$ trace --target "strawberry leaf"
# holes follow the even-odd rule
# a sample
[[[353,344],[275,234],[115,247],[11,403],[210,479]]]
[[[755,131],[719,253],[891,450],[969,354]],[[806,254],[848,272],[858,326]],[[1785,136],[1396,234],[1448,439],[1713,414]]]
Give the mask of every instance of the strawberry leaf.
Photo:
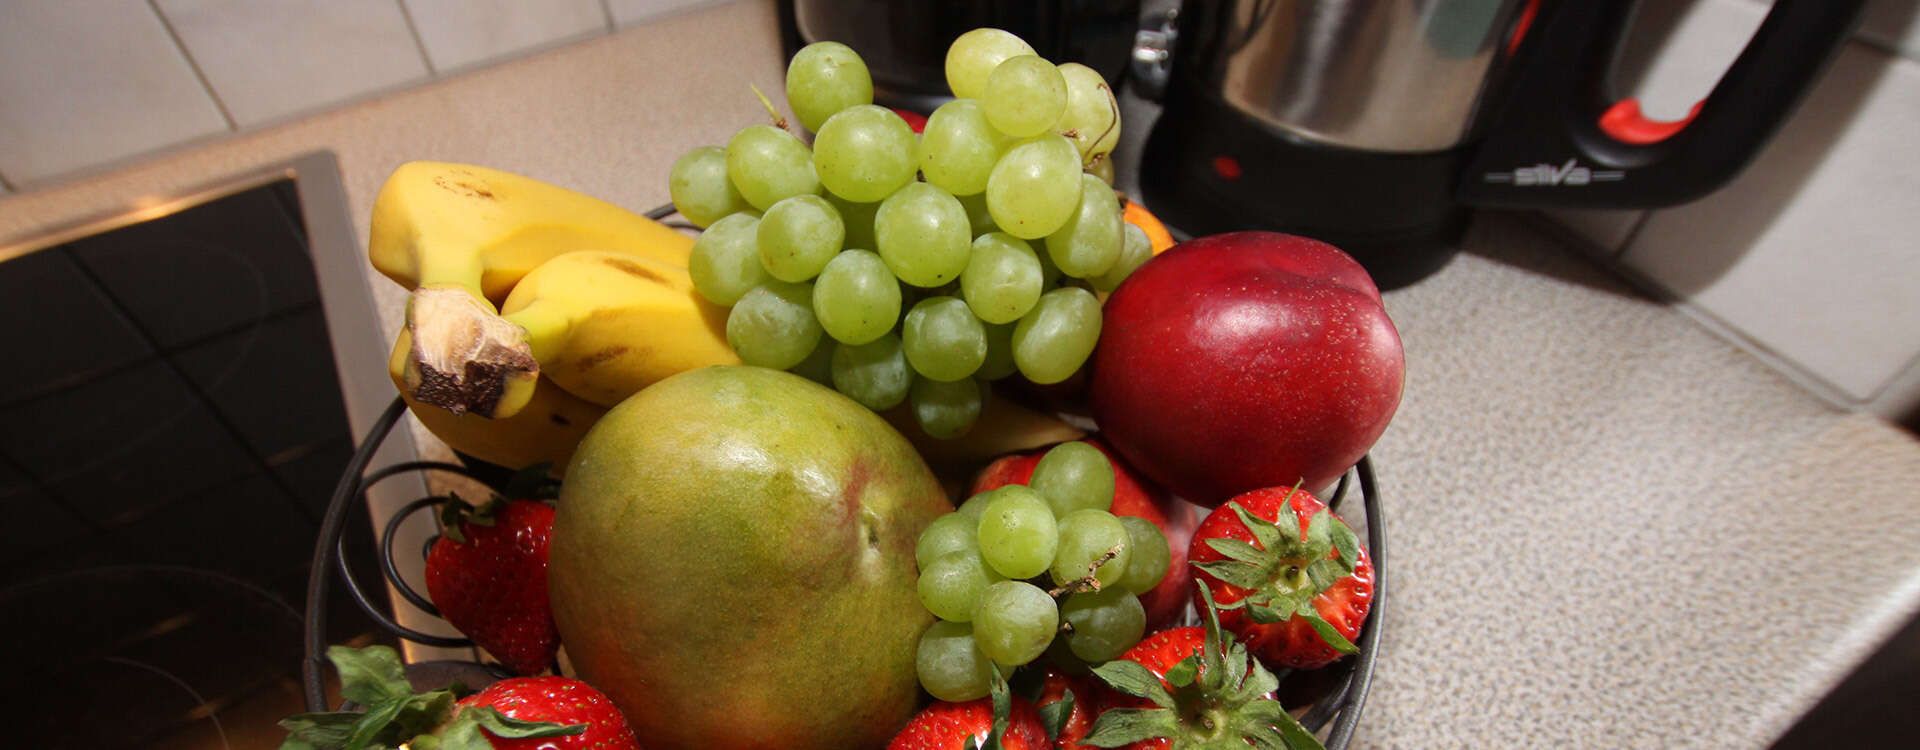
[[[469,514],[471,507],[454,493],[449,492],[446,498],[440,503],[438,517],[442,535],[459,544],[464,544],[468,542],[462,524]]]
[[[1284,739],[1287,750],[1325,750],[1323,745],[1316,736],[1302,725],[1292,716],[1283,710],[1279,710],[1270,725]]]
[[[1315,592],[1323,592],[1329,589],[1343,577],[1352,571],[1339,561],[1332,559],[1321,559],[1306,567],[1306,571],[1313,584]]]
[[[1256,589],[1264,585],[1271,578],[1261,568],[1247,563],[1229,560],[1221,560],[1192,563],[1198,568],[1224,583],[1244,589]]]
[[[1193,683],[1199,673],[1199,660],[1194,656],[1189,656],[1177,662],[1166,670],[1165,677],[1167,682],[1177,688],[1187,687]]]
[[[996,666],[991,672],[990,690],[992,706],[992,721],[991,730],[980,750],[1003,750],[1002,739],[1008,729],[1012,707],[1012,697],[1010,688]]]
[[[528,721],[506,716],[493,707],[478,706],[468,708],[460,713],[464,716],[471,716],[475,723],[495,736],[508,739],[550,737],[583,734],[589,727],[585,724],[566,725],[555,722]]]
[[[1330,511],[1322,508],[1311,517],[1306,528],[1305,540],[1310,548],[1319,549],[1330,551],[1332,547],[1332,515]]]
[[[1350,573],[1357,567],[1360,553],[1357,535],[1344,521],[1335,517],[1331,534],[1332,543],[1346,572]]]
[[[1288,618],[1286,614],[1272,607],[1256,603],[1249,603],[1247,610],[1251,619],[1260,624],[1270,624],[1282,621]]]
[[[281,720],[278,724],[289,732],[289,736],[283,744],[283,748],[297,742],[303,748],[324,748],[343,747],[364,715],[359,712],[324,712],[299,714]]]
[[[1122,659],[1108,662],[1092,668],[1093,673],[1107,684],[1117,690],[1136,697],[1144,698],[1163,708],[1172,708],[1175,704],[1173,697],[1169,694],[1159,678],[1144,666],[1132,661]]]
[[[1063,694],[1059,700],[1040,706],[1038,710],[1049,740],[1058,740],[1067,722],[1070,718],[1076,698],[1072,690],[1068,688],[1063,690]]]
[[[343,697],[352,702],[371,707],[386,702],[407,698],[413,693],[411,684],[406,680],[402,664],[396,651],[389,646],[376,645],[357,650],[343,645],[330,647],[326,653],[340,676]]]
[[[1150,739],[1174,737],[1180,730],[1179,722],[1173,711],[1162,709],[1114,708],[1102,713],[1087,736],[1080,741],[1082,745],[1103,748],[1115,748]]]
[[[407,700],[397,699],[383,702],[370,707],[343,746],[347,750],[362,750],[374,746],[375,741],[385,734],[391,734],[389,730],[397,728],[394,724],[394,720],[407,706]],[[380,743],[385,746],[399,743]]]
[[[1357,652],[1357,647],[1343,635],[1329,622],[1318,613],[1309,602],[1302,607],[1296,614],[1308,622],[1327,644],[1342,654],[1351,654]]]
[[[1209,547],[1230,559],[1257,566],[1272,566],[1274,559],[1273,554],[1244,541],[1228,538],[1210,538],[1205,540]]]
[[[1237,502],[1228,502],[1228,506],[1264,549],[1273,550],[1286,538],[1281,535],[1283,530],[1274,523],[1258,517],[1248,511]],[[1282,519],[1292,519],[1290,507],[1284,507],[1281,515]],[[1297,523],[1292,538],[1298,539]]]

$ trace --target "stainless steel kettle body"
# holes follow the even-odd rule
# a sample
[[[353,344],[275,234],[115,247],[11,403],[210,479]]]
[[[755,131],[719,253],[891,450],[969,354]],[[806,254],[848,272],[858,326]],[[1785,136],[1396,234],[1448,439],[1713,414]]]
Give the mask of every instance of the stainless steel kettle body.
[[[1684,121],[1656,122],[1641,116],[1637,101],[1613,97],[1608,78],[1635,3],[1630,0],[1187,0],[1180,9],[1162,116],[1155,125],[1139,168],[1147,205],[1188,233],[1257,228],[1287,231],[1327,240],[1354,254],[1385,287],[1404,285],[1435,271],[1454,253],[1471,206],[1625,208],[1670,205],[1700,197],[1733,177],[1776,130],[1850,31],[1864,0],[1777,0],[1764,23],[1709,96]]]

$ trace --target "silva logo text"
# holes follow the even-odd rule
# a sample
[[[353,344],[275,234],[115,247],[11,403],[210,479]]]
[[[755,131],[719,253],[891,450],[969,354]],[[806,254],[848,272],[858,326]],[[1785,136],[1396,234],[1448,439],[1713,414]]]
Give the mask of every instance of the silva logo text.
[[[1484,176],[1485,181],[1491,183],[1509,183],[1521,187],[1582,186],[1597,182],[1619,181],[1624,179],[1624,172],[1619,170],[1594,170],[1578,164],[1576,158],[1569,158],[1565,163],[1557,167],[1547,163],[1540,163],[1530,166],[1518,167],[1508,172],[1491,172]]]

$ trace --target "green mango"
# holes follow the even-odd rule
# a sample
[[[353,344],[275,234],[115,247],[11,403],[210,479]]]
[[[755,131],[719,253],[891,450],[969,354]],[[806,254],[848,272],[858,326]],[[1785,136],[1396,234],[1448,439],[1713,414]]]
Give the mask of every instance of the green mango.
[[[914,545],[924,526],[952,509],[935,477],[909,443],[883,420],[856,402],[797,375],[754,367],[712,367],[679,374],[650,386],[611,409],[579,444],[562,488],[551,544],[549,576],[552,605],[566,651],[583,678],[613,698],[647,750],[761,748],[879,748],[910,718],[918,698],[914,661],[917,639],[933,620],[916,595]]]

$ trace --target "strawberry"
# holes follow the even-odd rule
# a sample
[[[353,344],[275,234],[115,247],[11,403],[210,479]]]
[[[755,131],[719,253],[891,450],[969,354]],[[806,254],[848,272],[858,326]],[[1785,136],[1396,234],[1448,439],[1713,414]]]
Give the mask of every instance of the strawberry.
[[[618,709],[606,695],[582,681],[564,676],[510,678],[497,682],[476,694],[460,700],[457,705],[463,707],[488,707],[509,718],[530,722],[542,722],[563,725],[585,725],[580,734],[562,737],[489,738],[494,750],[639,750],[634,733]]]
[[[888,744],[888,750],[1045,750],[1052,747],[1040,715],[1030,702],[1011,693],[1005,681],[995,673],[990,697],[957,703],[936,701],[916,715]]]
[[[342,697],[365,710],[300,714],[279,722],[290,733],[281,750],[334,750],[408,747],[444,750],[639,750],[634,735],[619,711],[606,696],[585,683],[567,677],[509,678],[457,702],[454,688],[415,693],[397,654],[391,647],[375,645],[359,650],[335,646],[327,654],[340,676]]]
[[[1091,684],[1085,677],[1066,674],[1057,668],[1049,666],[1043,669],[1040,695],[1036,702],[1043,725],[1054,739],[1052,746],[1057,750],[1079,750],[1088,747],[1079,743],[1091,728],[1093,720],[1099,709]]]
[[[1130,467],[1107,445],[1097,437],[1084,440],[1106,454],[1115,471],[1115,491],[1111,511],[1116,515],[1139,517],[1153,523],[1168,540],[1170,556],[1168,573],[1154,589],[1139,597],[1147,616],[1147,627],[1151,629],[1174,622],[1183,615],[1190,597],[1192,574],[1186,560],[1189,540],[1197,521],[1191,506],[1175,498]],[[1041,449],[1027,453],[1004,456],[991,463],[976,476],[971,494],[977,494],[1010,484],[1028,484],[1035,468],[1048,449]]]
[[[1082,744],[1093,747],[1144,750],[1228,747],[1246,745],[1293,750],[1324,750],[1318,739],[1272,698],[1279,680],[1247,652],[1244,645],[1226,635],[1209,593],[1201,591],[1207,626],[1170,628],[1150,635],[1117,659],[1093,668],[1095,674],[1115,692]]]
[[[1352,640],[1356,638],[1370,608],[1373,589],[1371,562],[1351,528],[1310,493],[1296,488],[1267,488],[1239,495],[1213,511],[1197,528],[1189,552],[1198,579],[1219,604],[1222,625],[1246,640],[1252,652],[1271,666],[1307,669],[1322,667],[1355,650]]]
[[[542,502],[526,500],[495,501],[474,511],[459,501],[446,503],[443,533],[429,551],[424,574],[429,596],[445,619],[517,674],[528,675],[546,671],[557,653],[559,638],[549,604],[547,583],[548,547],[555,509]]]

